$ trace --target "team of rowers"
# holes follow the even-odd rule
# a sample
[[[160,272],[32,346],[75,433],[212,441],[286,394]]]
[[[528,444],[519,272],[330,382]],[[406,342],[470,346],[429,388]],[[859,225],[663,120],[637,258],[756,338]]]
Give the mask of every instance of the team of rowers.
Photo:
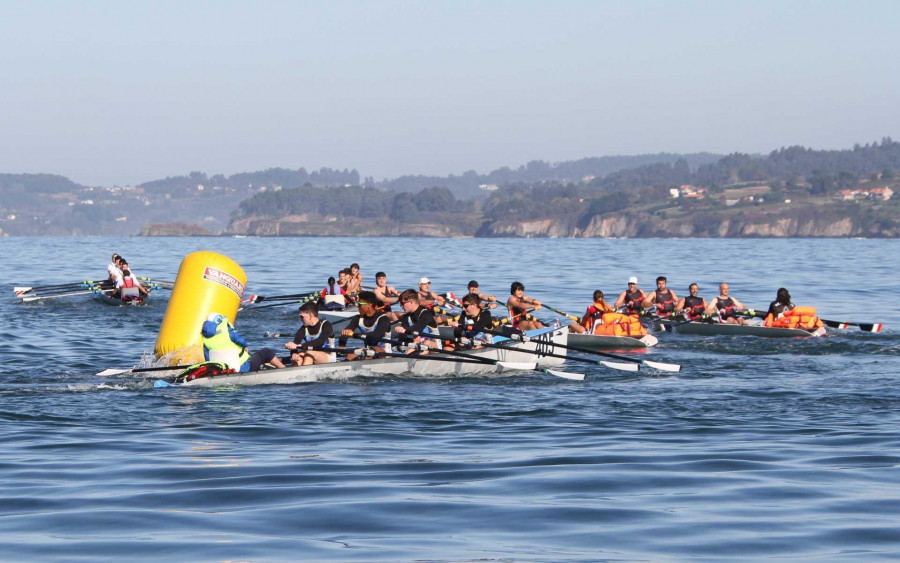
[[[118,254],[114,253],[111,258],[111,261],[107,268],[108,272],[108,277],[104,286],[115,290],[112,294],[113,297],[123,299],[134,299],[149,296],[149,290],[142,285],[137,277],[130,268],[128,262]]]
[[[291,357],[280,360],[274,350],[265,348],[250,356],[245,342],[222,315],[211,314],[203,329],[206,360],[228,357],[239,371],[256,371],[264,362],[283,368],[285,361],[297,366],[337,362],[335,350],[344,349],[350,337],[362,340],[366,350],[381,355],[392,353],[392,344],[405,345],[407,354],[441,350],[453,351],[477,348],[490,341],[493,330],[508,323],[515,330],[529,330],[546,326],[528,313],[542,308],[542,302],[526,295],[524,285],[517,281],[512,283],[506,305],[510,315],[503,319],[494,319],[489,310],[498,306],[498,297],[481,293],[478,281],[469,281],[466,295],[458,301],[452,293],[440,295],[431,290],[431,281],[425,276],[418,281],[418,288],[400,291],[388,284],[385,272],[375,273],[375,287],[365,288],[357,263],[339,272],[337,280],[330,277],[318,300],[305,303],[299,309],[301,324],[292,341],[284,345]],[[719,284],[719,294],[709,302],[698,295],[700,287],[694,282],[688,288],[689,295],[680,298],[667,285],[666,276],[656,278],[656,289],[648,293],[640,289],[636,277],[629,278],[627,288],[620,293],[613,305],[607,303],[601,290],[594,291],[593,302],[578,321],[569,325],[569,331],[579,333],[592,332],[595,325],[609,312],[631,317],[680,318],[686,322],[710,318],[729,324],[746,324],[742,313],[748,309],[730,293],[729,284]],[[330,322],[320,316],[320,311],[355,304],[359,312],[338,335]],[[793,308],[787,289],[779,288],[776,300],[770,304],[769,317],[778,317]],[[442,339],[437,332],[441,323],[453,327],[453,339]],[[448,303],[462,310],[457,317],[438,307]],[[353,350],[345,355],[347,360],[364,359],[367,355]],[[232,349],[225,354],[216,354],[226,348]]]

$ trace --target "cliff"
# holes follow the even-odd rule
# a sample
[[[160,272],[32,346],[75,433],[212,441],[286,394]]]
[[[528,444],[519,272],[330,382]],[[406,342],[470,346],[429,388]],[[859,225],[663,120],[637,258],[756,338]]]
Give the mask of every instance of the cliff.
[[[448,237],[471,236],[474,228],[461,228],[451,222],[446,223],[440,222],[405,223],[394,222],[387,219],[375,219],[324,217],[305,215],[293,215],[277,219],[264,217],[250,217],[232,221],[225,234],[234,235],[267,236],[372,236],[425,237]]]
[[[214,234],[200,226],[196,225],[181,223],[149,223],[142,226],[140,236],[214,236]]]

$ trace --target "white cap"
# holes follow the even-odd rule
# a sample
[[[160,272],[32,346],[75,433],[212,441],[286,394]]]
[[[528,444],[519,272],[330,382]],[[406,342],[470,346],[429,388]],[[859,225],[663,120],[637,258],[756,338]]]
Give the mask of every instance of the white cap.
[[[215,312],[213,312],[208,315],[207,320],[208,321],[218,323],[224,318],[223,316]]]
[[[631,276],[628,280],[629,285],[631,283],[638,284],[638,280],[636,276]]]
[[[418,284],[428,284],[432,282],[426,277],[421,277],[418,282]]]

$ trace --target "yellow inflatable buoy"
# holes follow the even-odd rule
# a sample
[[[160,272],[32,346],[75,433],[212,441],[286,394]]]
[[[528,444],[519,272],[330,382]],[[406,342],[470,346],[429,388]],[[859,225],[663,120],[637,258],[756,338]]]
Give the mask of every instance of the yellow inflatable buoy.
[[[184,258],[179,268],[170,299],[155,345],[155,354],[159,357],[168,355],[168,365],[189,364],[203,361],[201,327],[209,313],[214,311],[226,316],[234,324],[246,283],[246,275],[241,267],[231,259],[215,252],[199,251],[190,254]]]

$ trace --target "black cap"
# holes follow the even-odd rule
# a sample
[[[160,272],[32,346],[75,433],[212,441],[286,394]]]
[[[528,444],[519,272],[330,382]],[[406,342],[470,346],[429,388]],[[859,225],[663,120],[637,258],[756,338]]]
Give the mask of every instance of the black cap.
[[[469,280],[467,287],[471,287],[474,286],[476,287],[480,287],[477,281],[475,280],[471,280],[470,282]]]

